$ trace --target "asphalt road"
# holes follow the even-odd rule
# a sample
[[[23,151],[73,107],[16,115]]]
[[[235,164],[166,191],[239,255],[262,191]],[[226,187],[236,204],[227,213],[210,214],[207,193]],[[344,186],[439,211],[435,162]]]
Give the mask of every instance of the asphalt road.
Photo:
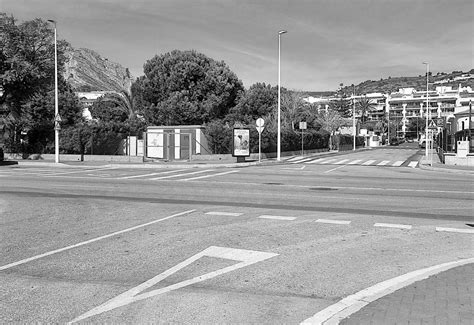
[[[216,168],[147,170],[128,168],[95,167],[69,168],[8,166],[0,168],[0,287],[0,322],[31,322],[154,323],[299,323],[342,298],[384,280],[418,269],[462,258],[473,257],[473,234],[441,230],[470,230],[473,219],[473,175],[439,173],[408,167],[369,166],[340,164],[336,161],[330,164],[299,163],[241,168]],[[397,149],[345,155],[346,159],[389,159],[411,161],[417,154],[416,150]]]

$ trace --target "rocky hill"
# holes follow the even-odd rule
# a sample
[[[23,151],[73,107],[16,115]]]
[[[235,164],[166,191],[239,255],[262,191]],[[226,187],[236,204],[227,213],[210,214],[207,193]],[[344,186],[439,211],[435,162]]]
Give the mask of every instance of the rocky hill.
[[[67,60],[65,64],[64,77],[76,91],[119,91],[123,90],[130,91],[131,85],[133,80],[128,69],[103,57],[95,51],[89,49],[83,48],[76,49],[71,47],[66,53]]]

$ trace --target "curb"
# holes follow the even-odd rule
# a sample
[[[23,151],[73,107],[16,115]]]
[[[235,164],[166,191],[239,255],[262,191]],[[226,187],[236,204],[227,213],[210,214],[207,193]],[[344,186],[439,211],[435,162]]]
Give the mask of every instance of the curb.
[[[458,266],[474,263],[474,258],[469,258],[451,262],[445,263],[422,269],[410,272],[400,276],[381,282],[347,297],[332,305],[320,311],[313,316],[300,323],[303,324],[339,324],[340,321],[355,313],[370,303],[409,285]]]

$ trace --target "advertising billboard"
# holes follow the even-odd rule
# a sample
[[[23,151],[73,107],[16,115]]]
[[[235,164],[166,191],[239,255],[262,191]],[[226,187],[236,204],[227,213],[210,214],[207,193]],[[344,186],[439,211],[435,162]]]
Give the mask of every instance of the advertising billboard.
[[[250,129],[239,129],[235,128],[237,129],[233,129],[233,146],[232,155],[235,157],[246,157],[250,156]]]

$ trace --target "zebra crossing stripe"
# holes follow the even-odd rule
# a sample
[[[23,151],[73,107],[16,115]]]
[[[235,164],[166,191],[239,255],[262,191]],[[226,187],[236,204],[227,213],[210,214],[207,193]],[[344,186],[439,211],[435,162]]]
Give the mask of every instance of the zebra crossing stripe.
[[[311,160],[314,158],[306,158],[301,160],[295,161],[291,162],[294,164],[306,162]]]
[[[360,160],[355,160],[348,163],[348,165],[353,165],[358,164],[363,160],[358,159]]]
[[[387,165],[390,161],[385,161],[387,160],[383,161],[376,165],[379,166],[383,166]]]
[[[418,161],[412,161],[407,165],[412,168],[416,168],[418,164]]]
[[[306,158],[301,156],[297,156],[289,159],[285,161],[290,162],[301,160]]]
[[[320,163],[320,162],[325,160],[325,158],[319,158],[317,159],[305,162],[307,164],[311,164]]]
[[[404,162],[405,161],[396,161],[396,162],[392,164],[392,166],[397,167],[401,166]]]
[[[369,160],[365,162],[361,165],[370,165],[374,163],[375,162],[377,161],[375,160]]]
[[[337,164],[340,165],[338,164],[343,164],[348,161],[349,161],[349,159],[345,159],[337,162],[334,163]]]
[[[331,162],[338,160],[336,159],[331,159],[324,161],[320,162],[320,164],[327,164]]]

